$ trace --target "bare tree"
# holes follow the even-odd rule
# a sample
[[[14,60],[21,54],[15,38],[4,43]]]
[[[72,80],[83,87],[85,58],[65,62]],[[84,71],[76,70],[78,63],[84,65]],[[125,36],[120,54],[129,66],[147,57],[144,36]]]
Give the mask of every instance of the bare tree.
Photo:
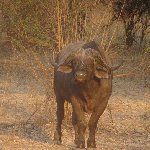
[[[140,41],[140,45],[142,41],[144,37],[144,30],[146,30],[147,25],[145,23],[148,21],[144,20],[143,21],[143,16],[149,16],[150,14],[150,1],[148,0],[132,0],[128,1],[124,0],[115,0],[111,3],[113,4],[114,15],[116,19],[119,16],[121,16],[121,18],[123,21],[125,29],[126,39],[126,44],[129,48],[130,47],[133,45],[134,41],[136,41],[135,36],[136,31],[135,28],[138,23],[142,20],[142,25],[144,25],[144,28],[142,28],[141,42]]]

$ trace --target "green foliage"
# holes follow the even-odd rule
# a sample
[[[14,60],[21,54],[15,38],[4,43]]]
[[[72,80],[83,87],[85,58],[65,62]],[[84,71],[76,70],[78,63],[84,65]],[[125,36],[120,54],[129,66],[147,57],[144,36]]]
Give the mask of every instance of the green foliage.
[[[52,1],[46,0],[42,1],[36,0],[12,0],[8,2],[3,4],[3,13],[5,17],[5,23],[7,30],[7,34],[9,35],[10,39],[22,40],[24,44],[33,45],[45,46],[49,48],[55,48],[59,49],[64,45],[70,42],[81,39],[86,39],[86,35],[88,35],[88,34],[85,27],[87,16],[87,11],[92,7],[91,2],[90,5],[91,7],[88,7],[88,3],[87,3],[80,1],[74,1],[62,0]]]
[[[106,12],[109,12],[109,16],[111,14],[110,10],[114,9],[120,12],[123,5],[124,0],[120,1],[115,1],[103,0],[99,1],[95,0],[94,1],[86,0],[87,1],[79,0],[58,0],[54,1],[46,0],[41,1],[39,0],[7,0],[5,1],[3,0],[2,7],[3,14],[5,23],[4,22],[5,29],[10,39],[15,47],[15,43],[22,43],[24,47],[29,48],[33,48],[38,46],[46,48],[51,49],[57,52],[60,51],[63,46],[69,43],[74,41],[83,40],[87,41],[93,39],[98,36],[104,36],[101,38],[107,38],[111,41],[107,43],[109,43],[118,38],[113,38],[115,33],[111,36],[112,30],[117,32],[115,28],[113,28],[114,24],[118,24],[118,20],[113,22],[111,17],[110,17],[106,16]],[[137,27],[135,24],[132,29],[127,27],[132,23],[132,19],[127,18],[125,24],[125,31],[126,35],[122,35],[121,39],[125,39],[127,35],[135,37],[134,33],[137,32]],[[145,20],[141,19],[137,22],[141,24],[139,28],[141,33],[141,42],[144,38],[145,32],[149,26]],[[135,13],[134,9],[138,10],[140,3],[130,11],[128,3],[123,7],[125,8],[123,14],[129,14],[125,16],[132,16],[128,13]],[[97,23],[93,22],[92,14],[95,10],[99,12],[95,13],[100,16],[96,19]],[[148,12],[148,10],[143,9],[139,9],[139,11],[143,11]],[[125,45],[124,43],[120,43],[121,47]],[[146,5],[142,5],[142,8],[146,8]],[[116,2],[113,6],[112,2]],[[105,19],[106,24],[103,25]],[[146,1],[139,1],[144,3]],[[107,17],[110,19],[107,21]],[[103,8],[103,12],[101,11]]]
[[[137,43],[137,40],[136,33],[140,31],[137,30],[137,25],[138,27],[140,23],[140,28],[139,28],[141,33],[140,38],[140,44],[141,46],[144,41],[145,33],[146,29],[147,30],[149,22],[148,22],[150,15],[150,1],[148,0],[132,0],[128,1],[124,0],[113,0],[112,2],[112,6],[114,14],[114,18],[121,18],[124,24],[126,39],[126,45],[129,47],[133,46],[133,44],[136,40]]]
[[[130,17],[135,15],[140,16],[146,13],[149,13],[150,15],[150,1],[148,0],[132,0],[128,1],[122,0],[114,0],[113,3],[113,7],[114,11],[118,17],[120,15],[124,18],[130,18]]]
[[[45,20],[47,17],[44,13],[46,14],[43,9],[39,7],[42,5],[35,0],[31,1],[13,0],[12,1],[4,5],[4,13],[6,20],[5,18],[5,23],[7,27],[7,32],[10,38],[21,40],[28,43],[36,44],[38,43],[34,41],[38,41],[39,45],[49,45],[51,40],[51,39],[47,32],[44,31],[44,27],[42,24],[43,19]],[[45,23],[49,24],[46,22],[45,22]]]

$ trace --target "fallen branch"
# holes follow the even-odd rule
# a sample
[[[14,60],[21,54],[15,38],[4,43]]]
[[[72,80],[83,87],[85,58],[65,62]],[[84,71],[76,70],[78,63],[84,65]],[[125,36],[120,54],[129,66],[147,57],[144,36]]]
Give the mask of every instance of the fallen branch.
[[[138,76],[142,75],[141,74],[133,73],[126,73],[124,74],[114,74],[113,76],[114,78],[125,77]]]

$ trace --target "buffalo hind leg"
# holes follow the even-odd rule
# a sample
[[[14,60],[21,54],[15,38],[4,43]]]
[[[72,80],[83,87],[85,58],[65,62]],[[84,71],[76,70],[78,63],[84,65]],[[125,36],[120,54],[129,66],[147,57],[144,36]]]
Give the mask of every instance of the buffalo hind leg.
[[[93,112],[91,116],[88,124],[89,130],[89,137],[87,141],[87,148],[96,148],[95,135],[98,121],[100,117],[104,111],[107,105],[107,101],[103,101],[105,102],[101,103],[100,107],[96,107],[98,108]]]
[[[62,131],[61,133],[61,127],[64,116],[64,101],[60,98],[56,98],[57,102],[57,112],[56,113],[57,117],[56,130],[54,134],[54,142],[57,144],[61,144],[62,140],[61,142]]]

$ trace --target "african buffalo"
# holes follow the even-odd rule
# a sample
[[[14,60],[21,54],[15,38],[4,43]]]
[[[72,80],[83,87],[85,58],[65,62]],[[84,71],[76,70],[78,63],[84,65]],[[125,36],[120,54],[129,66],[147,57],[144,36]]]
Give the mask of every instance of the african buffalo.
[[[56,95],[57,109],[57,121],[56,130],[54,136],[54,140],[57,144],[61,144],[61,127],[62,121],[64,117],[64,104],[65,100],[71,103],[73,109],[72,116],[72,123],[74,127],[75,133],[75,143],[78,148],[85,148],[85,137],[86,123],[84,113],[91,113],[90,119],[88,123],[89,132],[89,136],[87,142],[87,148],[96,148],[95,138],[95,134],[97,126],[98,121],[100,117],[104,111],[107,105],[110,96],[112,92],[112,71],[116,69],[120,66],[112,67],[108,64],[107,59],[104,52],[100,50],[96,42],[92,41],[88,43],[79,42],[69,45],[62,50],[56,60],[57,61],[51,60],[51,62],[54,67],[54,90]]]

